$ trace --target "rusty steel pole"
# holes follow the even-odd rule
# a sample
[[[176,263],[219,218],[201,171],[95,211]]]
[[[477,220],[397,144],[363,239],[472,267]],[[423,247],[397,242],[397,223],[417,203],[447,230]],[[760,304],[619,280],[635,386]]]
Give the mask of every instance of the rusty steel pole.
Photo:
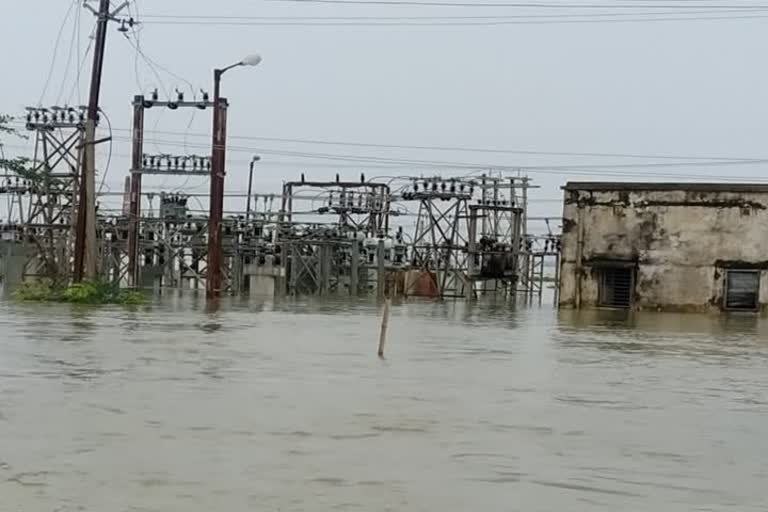
[[[94,51],[94,56],[90,89],[90,94],[87,115],[86,132],[83,144],[82,170],[80,174],[79,195],[75,234],[74,277],[75,282],[82,281],[85,274],[90,278],[95,277],[96,269],[96,238],[95,205],[95,129],[98,119],[99,101],[106,44],[107,27],[110,20],[110,0],[100,0]]]
[[[144,96],[135,96],[133,105],[134,109],[132,139],[132,160],[130,182],[129,207],[128,217],[129,222],[128,257],[128,274],[130,287],[139,287],[139,238],[141,207],[141,199],[143,156],[144,106]]]
[[[222,280],[222,262],[223,256],[221,234],[221,223],[223,215],[223,202],[225,169],[226,119],[227,100],[220,97],[220,86],[221,78],[225,70],[215,69],[214,74],[214,95],[213,134],[211,163],[210,204],[206,285],[206,298],[211,299],[220,296]]]

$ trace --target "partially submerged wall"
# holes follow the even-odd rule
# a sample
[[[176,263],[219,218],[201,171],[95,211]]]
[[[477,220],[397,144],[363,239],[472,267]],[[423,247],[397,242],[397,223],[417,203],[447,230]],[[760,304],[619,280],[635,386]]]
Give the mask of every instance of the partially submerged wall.
[[[562,307],[591,307],[597,305],[599,292],[597,270],[603,265],[618,261],[633,265],[635,269],[634,307],[638,309],[699,310],[721,306],[724,288],[725,270],[730,269],[758,269],[764,274],[761,279],[760,304],[768,304],[768,195],[768,189],[765,185],[736,187],[709,185],[683,185],[687,190],[670,188],[644,189],[638,184],[621,189],[621,183],[611,187],[576,183],[565,186],[560,295],[560,302]]]

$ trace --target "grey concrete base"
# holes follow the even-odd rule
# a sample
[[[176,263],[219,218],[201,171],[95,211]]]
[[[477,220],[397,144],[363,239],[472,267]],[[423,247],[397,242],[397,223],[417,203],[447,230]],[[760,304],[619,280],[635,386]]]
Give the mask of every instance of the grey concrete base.
[[[7,298],[21,283],[23,279],[24,269],[28,256],[28,252],[25,246],[17,242],[5,241],[0,241],[0,282],[2,282],[2,295]]]
[[[245,277],[248,281],[249,287],[249,295],[252,297],[274,297],[277,291],[282,289],[282,284],[284,277],[282,268],[278,266],[274,266],[270,260],[264,265],[245,265],[243,272]]]
[[[140,287],[144,289],[152,289],[157,291],[161,289],[163,275],[164,275],[164,266],[155,265],[151,266],[145,266],[141,268],[140,283]]]

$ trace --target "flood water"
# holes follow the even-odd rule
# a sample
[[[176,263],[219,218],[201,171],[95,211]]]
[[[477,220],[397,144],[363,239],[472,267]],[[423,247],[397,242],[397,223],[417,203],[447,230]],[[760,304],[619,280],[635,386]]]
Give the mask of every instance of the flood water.
[[[512,309],[508,304],[419,303],[394,304],[386,360],[376,358],[379,309],[375,303],[324,302],[226,303],[214,314],[194,300],[170,299],[133,311],[122,308],[97,309],[0,303],[0,510],[29,512],[112,511],[202,512],[277,511],[764,511],[768,509],[768,323],[749,316],[717,317],[650,314],[628,317],[622,313],[562,314],[549,307]]]

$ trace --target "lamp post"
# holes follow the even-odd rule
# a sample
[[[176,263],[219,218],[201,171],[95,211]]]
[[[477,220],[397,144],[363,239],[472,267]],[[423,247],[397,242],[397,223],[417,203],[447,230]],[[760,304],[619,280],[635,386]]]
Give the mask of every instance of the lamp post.
[[[226,150],[226,117],[228,104],[227,100],[220,95],[221,85],[221,79],[224,73],[236,67],[249,66],[257,66],[262,60],[260,55],[254,54],[237,63],[221,69],[214,69],[214,95],[213,136],[211,164],[210,208],[209,221],[207,270],[206,283],[206,295],[209,300],[219,296],[221,289],[222,254],[221,231],[221,223],[223,215],[223,204]]]
[[[254,168],[256,162],[260,161],[261,157],[259,155],[255,155],[252,159],[250,165],[248,192],[246,212],[246,221],[250,220],[251,204],[252,191],[253,181]]]

